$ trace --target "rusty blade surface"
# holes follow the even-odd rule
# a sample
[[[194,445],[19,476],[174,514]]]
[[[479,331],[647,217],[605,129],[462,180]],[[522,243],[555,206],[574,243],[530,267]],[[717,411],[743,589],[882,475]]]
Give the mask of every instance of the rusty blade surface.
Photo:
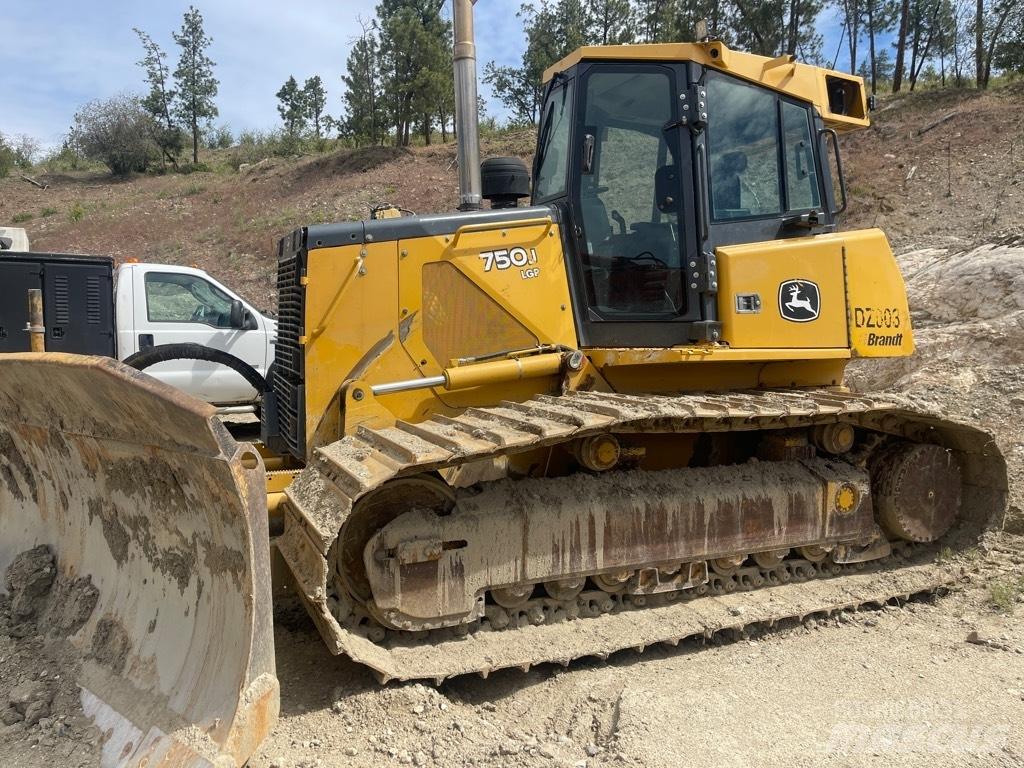
[[[230,438],[211,406],[107,358],[46,353],[0,355],[0,573],[21,552],[46,544],[56,556],[60,577],[90,579],[99,592],[98,601],[87,621],[68,640],[81,657],[82,707],[110,737],[103,746],[103,766],[174,766],[243,765],[278,719],[279,698],[273,651],[270,572],[263,465],[256,451]]]
[[[962,519],[974,530],[1000,525],[1005,509],[1007,482],[1005,460],[991,435],[976,427],[919,410],[900,396],[855,394],[829,390],[757,391],[653,396],[590,392],[573,392],[487,408],[476,408],[454,417],[439,416],[414,426],[401,424],[385,429],[367,429],[318,450],[312,461],[286,491],[285,532],[276,541],[299,586],[299,592],[331,651],[346,654],[375,670],[382,679],[442,678],[457,675],[609,653],[619,649],[677,640],[704,631],[694,617],[720,603],[720,598],[702,598],[666,609],[647,609],[550,625],[479,633],[455,644],[401,647],[379,644],[341,624],[331,612],[328,555],[358,501],[391,480],[483,463],[499,456],[607,432],[626,433],[693,433],[783,429],[839,422],[916,443],[936,444],[954,452],[962,468]],[[944,570],[922,564],[921,570],[883,572],[866,584],[859,574],[773,590],[779,599],[762,605],[763,589],[730,599],[768,621],[934,589],[950,580]],[[713,625],[734,626],[749,623],[747,619]],[[792,611],[779,600],[799,606]]]

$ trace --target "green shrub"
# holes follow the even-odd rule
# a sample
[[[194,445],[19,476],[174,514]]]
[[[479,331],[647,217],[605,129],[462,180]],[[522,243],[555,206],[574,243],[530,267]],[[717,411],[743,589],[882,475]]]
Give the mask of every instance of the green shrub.
[[[40,214],[42,218],[46,218],[54,215],[59,212],[57,208],[47,206],[43,208]]]
[[[143,108],[137,96],[121,95],[109,99],[92,101],[80,108],[75,117],[75,124],[71,131],[69,142],[83,157],[104,163],[114,175],[125,175],[135,172],[145,172],[150,165],[159,158],[159,151],[154,139],[154,120]]]
[[[73,222],[79,222],[85,217],[85,209],[80,202],[76,201],[69,210],[69,219]]]
[[[12,222],[16,224],[26,222],[32,220],[34,217],[32,213],[28,212],[20,212],[15,214],[12,218]]]
[[[17,159],[13,148],[9,146],[3,136],[0,134],[0,178],[6,178],[12,169],[16,165]]]

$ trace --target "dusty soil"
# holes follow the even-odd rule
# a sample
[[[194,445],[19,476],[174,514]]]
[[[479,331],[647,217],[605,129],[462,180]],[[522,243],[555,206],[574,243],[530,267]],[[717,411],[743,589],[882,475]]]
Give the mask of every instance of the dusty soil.
[[[82,711],[76,677],[78,672],[77,659],[66,643],[66,638],[80,628],[89,617],[96,603],[97,592],[88,580],[67,581],[57,574],[57,564],[46,547],[38,547],[21,554],[14,559],[4,575],[5,594],[0,598],[0,765],[28,768],[49,768],[53,766],[90,766],[98,764],[101,735]]]

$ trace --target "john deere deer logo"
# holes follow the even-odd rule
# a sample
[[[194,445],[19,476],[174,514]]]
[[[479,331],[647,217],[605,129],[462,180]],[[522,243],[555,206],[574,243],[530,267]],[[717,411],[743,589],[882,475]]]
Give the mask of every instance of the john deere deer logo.
[[[809,322],[817,319],[820,313],[820,295],[818,285],[812,281],[794,279],[781,283],[779,289],[779,310],[782,317],[787,320],[794,322]]]

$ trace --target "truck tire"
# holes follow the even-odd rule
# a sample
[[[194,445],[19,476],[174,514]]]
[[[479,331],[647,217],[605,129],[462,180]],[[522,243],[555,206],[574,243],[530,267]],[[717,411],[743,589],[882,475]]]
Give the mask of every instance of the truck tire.
[[[131,355],[123,360],[125,364],[141,371],[162,362],[181,359],[204,361],[225,365],[238,373],[262,396],[268,388],[268,381],[254,368],[242,360],[224,351],[193,343],[177,343],[154,346]]]

